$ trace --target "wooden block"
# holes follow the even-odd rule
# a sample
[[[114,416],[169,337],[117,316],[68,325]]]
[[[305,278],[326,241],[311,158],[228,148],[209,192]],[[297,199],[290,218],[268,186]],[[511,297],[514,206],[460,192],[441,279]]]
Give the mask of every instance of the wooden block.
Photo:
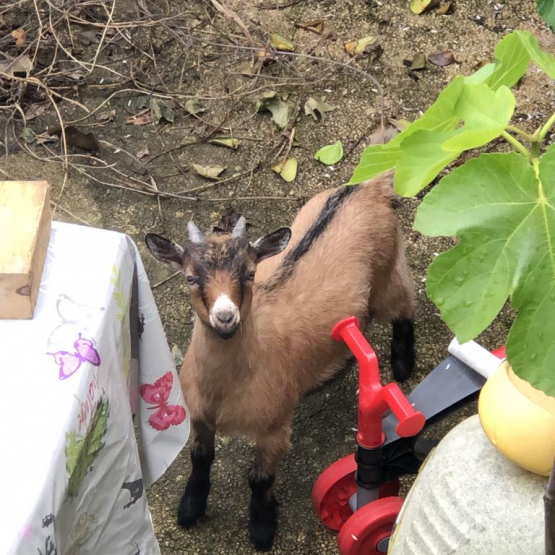
[[[0,181],[0,319],[31,319],[33,315],[50,235],[51,222],[49,184],[44,181]]]

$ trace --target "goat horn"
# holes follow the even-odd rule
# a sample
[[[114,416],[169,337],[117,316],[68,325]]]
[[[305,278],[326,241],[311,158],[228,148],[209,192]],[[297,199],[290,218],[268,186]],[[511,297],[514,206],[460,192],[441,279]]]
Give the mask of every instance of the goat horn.
[[[204,243],[205,239],[203,234],[193,221],[189,221],[187,227],[188,231],[189,239],[191,243]]]
[[[245,219],[242,215],[237,222],[232,232],[231,237],[234,238],[238,238],[244,236],[246,233],[246,221]]]

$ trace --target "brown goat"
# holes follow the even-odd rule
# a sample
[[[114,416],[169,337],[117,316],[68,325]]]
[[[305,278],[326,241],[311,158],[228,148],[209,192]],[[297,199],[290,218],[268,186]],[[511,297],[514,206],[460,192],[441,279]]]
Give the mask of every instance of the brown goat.
[[[327,190],[314,197],[301,209],[291,228],[283,228],[252,243],[247,239],[245,220],[241,217],[231,235],[204,236],[194,224],[189,224],[189,242],[185,248],[154,234],[147,235],[147,245],[155,257],[183,271],[191,287],[191,301],[196,313],[193,335],[179,376],[192,417],[193,434],[191,450],[192,472],[179,508],[178,523],[189,528],[205,513],[210,484],[209,473],[214,457],[214,432],[246,435],[256,441],[255,462],[249,477],[251,491],[249,530],[252,543],[258,550],[268,550],[272,546],[277,523],[277,506],[272,489],[278,461],[290,450],[291,421],[294,409],[303,395],[331,378],[343,365],[349,354],[344,345],[331,341],[330,332],[339,320],[355,314],[363,323],[371,319],[394,322],[391,361],[395,379],[402,380],[409,376],[414,365],[413,294],[399,224],[393,209],[392,176],[390,172],[363,184]]]

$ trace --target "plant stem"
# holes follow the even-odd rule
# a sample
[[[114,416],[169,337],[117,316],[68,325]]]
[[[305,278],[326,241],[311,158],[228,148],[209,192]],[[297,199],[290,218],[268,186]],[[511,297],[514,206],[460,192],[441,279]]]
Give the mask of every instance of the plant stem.
[[[534,137],[525,132],[521,129],[515,126],[509,125],[506,128],[507,131],[510,131],[515,133],[519,135],[531,143],[535,141]]]
[[[549,131],[555,124],[555,112],[549,119],[544,126],[540,129],[538,138],[539,142],[542,142]]]
[[[518,151],[529,159],[531,155],[530,150],[526,149],[523,144],[504,130],[501,135],[508,142]]]

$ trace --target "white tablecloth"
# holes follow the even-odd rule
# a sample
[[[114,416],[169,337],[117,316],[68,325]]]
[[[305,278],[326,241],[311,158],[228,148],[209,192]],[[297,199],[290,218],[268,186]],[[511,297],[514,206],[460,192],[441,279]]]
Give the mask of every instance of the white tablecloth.
[[[189,434],[189,415],[183,399],[173,361],[137,248],[130,239],[123,234],[54,222],[34,318],[29,321],[0,320],[0,555],[151,555],[160,553],[143,489],[159,478],[184,446]],[[140,447],[136,440],[134,424],[140,429]]]

